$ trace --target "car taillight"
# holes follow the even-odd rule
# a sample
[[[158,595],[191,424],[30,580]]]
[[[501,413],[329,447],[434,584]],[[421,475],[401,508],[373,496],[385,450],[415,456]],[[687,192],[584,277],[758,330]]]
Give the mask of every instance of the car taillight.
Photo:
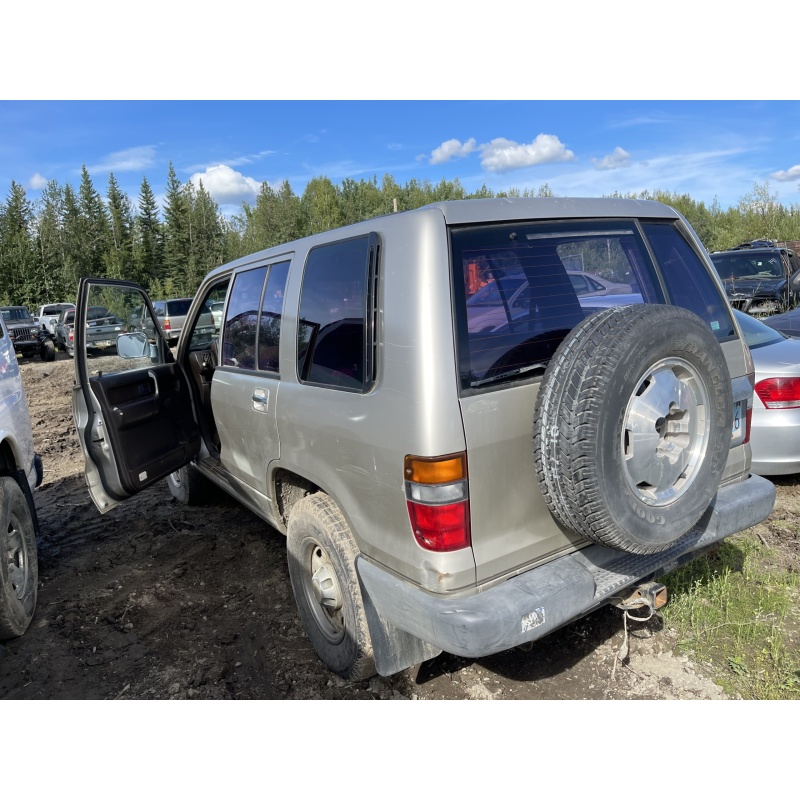
[[[71,329],[70,328],[68,335],[70,342],[73,342],[74,340],[74,331]]]
[[[169,318],[165,318],[163,324],[163,329],[168,332],[171,328],[170,322]]]
[[[438,552],[448,552],[468,547],[471,543],[466,454],[461,453],[433,458],[405,456],[404,473],[408,512],[413,533],[418,544],[425,549]]]
[[[779,409],[800,408],[800,378],[792,377],[784,377],[780,378],[771,378],[760,381],[755,385],[755,392],[767,409]]]

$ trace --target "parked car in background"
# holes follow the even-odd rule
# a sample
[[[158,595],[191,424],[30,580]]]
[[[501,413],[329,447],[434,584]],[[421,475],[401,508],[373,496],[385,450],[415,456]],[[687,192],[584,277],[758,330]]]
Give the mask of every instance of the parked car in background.
[[[740,245],[729,250],[710,253],[710,258],[723,282],[730,304],[735,308],[753,316],[763,317],[780,313],[796,305],[800,296],[800,259],[793,249],[777,246],[774,242],[760,240]]]
[[[72,309],[63,310],[55,327],[55,342],[57,350],[63,350],[69,357],[73,357],[74,353],[74,323],[75,311],[73,307]]]
[[[34,314],[34,320],[38,322],[39,326],[50,333],[55,334],[55,328],[63,310],[76,308],[73,303],[55,303],[40,306]]]
[[[634,290],[630,283],[611,282],[597,275],[587,272],[571,270],[566,270],[569,276],[576,293],[579,297],[584,296],[599,296],[631,293]]]
[[[795,308],[780,314],[778,314],[762,318],[763,323],[791,338],[800,338],[800,308]]]
[[[152,301],[152,305],[156,315],[159,327],[170,347],[174,347],[178,342],[188,310],[192,302],[192,298],[180,298],[176,299]],[[155,326],[152,322],[152,318],[146,304],[136,306],[128,317],[127,332],[143,332],[151,340],[155,338]],[[204,309],[203,330],[194,332],[196,336],[203,335],[205,341],[209,342],[217,330],[211,309],[207,307]]]
[[[42,461],[39,455],[35,453],[29,414],[14,345],[2,317],[0,321],[0,641],[22,635],[29,626],[36,607],[38,581],[37,540],[39,529],[33,494],[34,489],[40,485],[43,477]]]
[[[224,301],[217,301],[209,303],[209,308],[213,318],[215,333],[219,333],[221,328],[224,306]]]
[[[23,358],[39,355],[43,361],[52,361],[55,357],[55,347],[52,334],[38,326],[25,306],[6,306],[0,308],[0,313],[5,321],[7,332],[12,342],[16,354]]]
[[[496,280],[492,280],[466,300],[469,331],[490,331],[527,314],[535,288],[531,289],[527,280],[520,273],[513,272]],[[567,274],[580,304],[594,309],[643,301],[641,294],[635,293],[635,282],[623,283],[612,283],[592,274],[567,269]]]
[[[186,315],[191,304],[193,298],[176,298],[164,300],[156,300],[152,302],[159,324],[170,346],[175,346],[180,336]],[[142,323],[142,319],[147,320],[148,315],[142,316],[142,309],[139,308],[139,325],[137,329],[152,334],[152,328],[148,332]]]
[[[104,306],[90,306],[87,311],[86,336],[86,343],[88,348],[103,350],[111,350],[116,348],[118,336],[125,331],[125,324],[121,319]]]
[[[736,317],[751,352],[755,367],[755,388],[750,433],[753,473],[766,476],[800,473],[800,340],[789,337],[761,321],[742,312],[735,311]]]
[[[154,319],[154,340],[141,332],[121,334],[114,358],[88,358],[83,346],[85,309],[104,298],[116,308],[151,307],[141,286],[100,278],[82,278],[78,290],[73,408],[90,495],[103,514],[165,477],[175,499],[188,504],[203,502],[214,483],[286,535],[288,570],[300,619],[315,650],[332,671],[351,680],[392,674],[445,652],[475,659],[529,643],[609,602],[625,609],[644,603],[652,612],[666,600],[660,576],[699,555],[715,543],[768,517],[775,502],[775,485],[751,473],[746,410],[752,402],[753,361],[699,238],[680,214],[662,203],[619,199],[510,198],[444,202],[331,230],[238,259],[211,272],[199,287],[174,356]],[[617,275],[629,274],[643,303],[593,307],[626,295],[578,296],[566,266],[605,257]],[[469,297],[487,276],[499,284],[497,296],[506,319],[488,332],[472,330]],[[209,304],[226,300],[220,340],[202,341]],[[515,279],[527,298],[508,318],[508,290]]]

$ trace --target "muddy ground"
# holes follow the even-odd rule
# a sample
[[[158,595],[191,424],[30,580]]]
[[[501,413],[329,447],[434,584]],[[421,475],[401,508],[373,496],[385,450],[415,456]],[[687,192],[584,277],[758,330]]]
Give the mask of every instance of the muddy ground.
[[[186,508],[173,500],[164,482],[101,517],[88,497],[71,410],[73,362],[60,352],[55,362],[25,361],[21,367],[30,409],[36,448],[44,461],[44,482],[34,495],[40,520],[38,610],[26,635],[0,645],[0,698],[13,699],[478,699],[726,699],[705,665],[694,663],[674,650],[675,634],[656,619],[629,627],[628,646],[619,658],[625,635],[620,611],[606,608],[549,636],[527,652],[516,650],[474,661],[446,654],[396,676],[349,684],[331,673],[319,662],[305,636],[295,609],[286,563],[283,536],[225,496],[205,508]],[[779,493],[797,493],[795,480],[779,483]]]

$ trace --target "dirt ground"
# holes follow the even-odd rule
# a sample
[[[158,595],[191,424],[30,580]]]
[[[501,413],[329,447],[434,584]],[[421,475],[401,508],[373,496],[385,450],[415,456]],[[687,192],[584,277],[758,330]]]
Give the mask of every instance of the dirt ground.
[[[675,634],[657,619],[628,626],[628,648],[621,613],[609,607],[546,637],[527,652],[515,650],[474,661],[446,654],[398,675],[350,684],[329,672],[317,658],[305,636],[295,609],[287,568],[283,536],[232,500],[221,497],[217,504],[191,509],[174,502],[164,481],[102,517],[88,497],[71,410],[73,361],[60,352],[55,362],[27,361],[21,365],[32,421],[35,443],[44,463],[44,480],[35,497],[40,522],[38,610],[26,635],[0,645],[0,698],[13,699],[499,699],[727,699],[705,667],[674,651]],[[778,490],[796,492],[790,480]]]

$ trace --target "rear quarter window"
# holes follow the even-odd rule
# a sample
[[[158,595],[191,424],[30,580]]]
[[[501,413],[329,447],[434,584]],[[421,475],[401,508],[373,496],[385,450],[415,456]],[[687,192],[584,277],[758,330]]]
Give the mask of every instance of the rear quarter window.
[[[671,223],[643,223],[643,228],[654,253],[671,302],[692,311],[705,321],[718,340],[723,341],[736,336],[729,304],[703,262],[687,241]]]
[[[343,390],[366,391],[374,380],[374,280],[377,261],[377,238],[374,234],[316,247],[309,252],[304,270],[299,313],[297,370],[300,381]]]

